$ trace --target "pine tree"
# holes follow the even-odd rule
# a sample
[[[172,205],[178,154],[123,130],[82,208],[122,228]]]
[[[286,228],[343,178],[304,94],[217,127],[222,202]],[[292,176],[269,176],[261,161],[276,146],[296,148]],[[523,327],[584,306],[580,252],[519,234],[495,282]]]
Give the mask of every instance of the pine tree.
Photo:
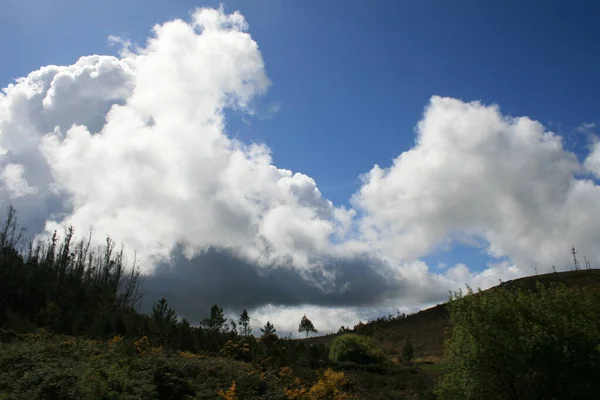
[[[224,316],[223,308],[218,307],[216,304],[211,307],[210,317],[205,319],[201,322],[202,326],[210,331],[215,332],[223,332],[225,328],[226,320]]]
[[[250,336],[252,329],[250,325],[250,318],[245,308],[242,313],[238,322],[239,322],[240,330],[240,334],[244,336]]]
[[[268,321],[264,326],[264,328],[260,328],[261,332],[263,332],[263,336],[274,335],[276,335],[276,330],[274,326]]]
[[[167,301],[164,297],[152,307],[152,317],[157,327],[157,336],[158,342],[162,345],[166,344],[175,329],[177,322],[177,316],[176,311],[168,306]]]
[[[315,333],[319,332],[315,328],[312,322],[304,315],[300,323],[298,331],[300,332],[304,332],[306,333],[306,337],[308,338],[310,331]]]

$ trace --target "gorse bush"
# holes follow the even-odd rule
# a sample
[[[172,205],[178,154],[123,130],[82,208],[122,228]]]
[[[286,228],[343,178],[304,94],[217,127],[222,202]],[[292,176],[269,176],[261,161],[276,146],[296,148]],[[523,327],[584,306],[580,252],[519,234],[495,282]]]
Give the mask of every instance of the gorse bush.
[[[343,388],[349,383],[343,372],[337,372],[329,368],[322,373],[317,381],[310,390],[309,395],[312,400],[344,400],[348,398],[348,394],[344,393]]]
[[[255,347],[255,343],[251,342],[248,338],[245,338],[234,343],[231,339],[228,341],[221,350],[220,353],[223,356],[241,361],[251,361],[253,357],[253,353],[252,348]]]
[[[344,334],[334,339],[330,349],[329,356],[330,361],[337,363],[351,362],[362,365],[369,364],[383,364],[388,361],[386,356],[371,337],[353,334]]]
[[[284,394],[287,400],[345,400],[351,398],[345,391],[349,383],[347,378],[343,372],[334,371],[330,367],[318,374],[316,382],[310,387],[305,386],[299,378],[294,378],[292,371],[288,368],[282,368],[279,374],[282,381],[286,386],[284,389]]]
[[[488,292],[475,294],[469,289],[465,296],[462,292],[454,293],[449,304],[452,324],[451,335],[446,345],[446,373],[439,382],[436,391],[440,400],[451,399],[596,399],[600,390],[600,292],[590,288],[576,290],[560,285],[545,287],[539,283],[535,290],[525,291],[518,289],[497,288]]]
[[[220,390],[216,391],[220,399],[225,400],[238,400],[237,392],[236,383],[237,382],[233,381],[230,387],[226,391]]]
[[[218,399],[217,393],[225,394],[231,398],[234,393],[241,399],[261,399],[284,400],[284,385],[271,374],[263,374],[261,369],[252,364],[220,357],[205,357],[184,353],[177,353],[158,348],[150,348],[142,353],[125,351],[129,340],[117,338],[106,342],[48,334],[24,335],[22,340],[9,344],[0,344],[0,399],[23,400],[137,399],[143,400],[182,399]],[[145,344],[145,339],[137,343]],[[232,381],[237,384],[232,389]]]

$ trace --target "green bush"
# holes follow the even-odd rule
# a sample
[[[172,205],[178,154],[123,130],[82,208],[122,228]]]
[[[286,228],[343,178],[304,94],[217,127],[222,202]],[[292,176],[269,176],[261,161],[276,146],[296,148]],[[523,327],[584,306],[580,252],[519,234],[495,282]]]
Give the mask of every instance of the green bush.
[[[446,345],[446,374],[440,378],[436,391],[439,399],[583,399],[596,399],[600,390],[600,292],[593,289],[574,290],[561,285],[546,287],[539,285],[532,291],[497,288],[485,293],[474,293],[469,289],[467,296],[458,291],[449,303],[452,328],[451,336]]]
[[[352,362],[360,365],[373,364],[383,364],[388,361],[386,356],[373,339],[367,336],[352,334],[345,334],[335,338],[331,346],[329,356],[330,361],[337,363]]]

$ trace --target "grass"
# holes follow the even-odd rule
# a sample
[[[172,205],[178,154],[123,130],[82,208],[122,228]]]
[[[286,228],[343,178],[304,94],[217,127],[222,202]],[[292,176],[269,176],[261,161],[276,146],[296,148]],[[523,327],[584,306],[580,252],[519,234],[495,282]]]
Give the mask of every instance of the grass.
[[[437,374],[443,372],[444,366],[442,363],[417,363],[416,365],[422,370],[428,373],[432,373]]]

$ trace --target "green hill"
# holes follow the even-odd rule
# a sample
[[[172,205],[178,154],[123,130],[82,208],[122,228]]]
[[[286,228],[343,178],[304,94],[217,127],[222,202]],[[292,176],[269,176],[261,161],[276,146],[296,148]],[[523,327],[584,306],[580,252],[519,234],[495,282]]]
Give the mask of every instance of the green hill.
[[[423,359],[437,360],[442,357],[444,343],[450,323],[446,303],[443,303],[407,316],[403,318],[397,318],[370,322],[364,325],[362,332],[368,334],[378,341],[382,348],[389,354],[393,356],[399,354],[405,341],[408,340],[414,345],[416,357]],[[554,283],[562,283],[573,288],[595,286],[600,287],[600,269],[569,271],[530,276],[501,283],[490,290],[500,287],[513,288],[533,289],[537,282],[547,285]],[[310,343],[318,343],[329,344],[338,334],[303,339]]]

